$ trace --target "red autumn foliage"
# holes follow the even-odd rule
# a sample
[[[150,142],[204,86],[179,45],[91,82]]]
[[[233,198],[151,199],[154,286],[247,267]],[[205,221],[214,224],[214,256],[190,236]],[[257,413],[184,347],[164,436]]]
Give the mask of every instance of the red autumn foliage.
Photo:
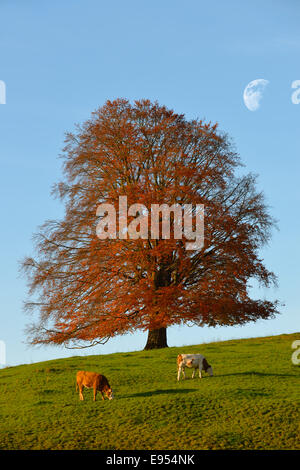
[[[93,113],[90,119],[67,136],[63,155],[65,180],[55,186],[54,193],[65,202],[65,217],[59,221],[47,221],[36,236],[36,258],[25,258],[22,265],[29,282],[29,293],[35,298],[25,304],[28,310],[36,308],[40,311],[39,321],[28,328],[29,337],[32,344],[47,343],[70,345],[103,343],[113,336],[137,330],[149,330],[153,337],[149,347],[167,346],[165,340],[155,340],[155,334],[174,324],[217,325],[235,325],[272,317],[277,313],[278,303],[264,300],[254,300],[249,297],[249,280],[254,278],[267,287],[276,280],[274,274],[266,269],[259,255],[259,250],[269,239],[273,221],[268,214],[262,193],[256,191],[256,178],[251,174],[237,177],[234,172],[242,165],[227,136],[219,131],[217,126],[197,120],[188,120],[165,107],[147,100],[137,101],[132,105],[125,99],[110,101]],[[100,203],[112,203],[117,209],[119,196],[128,196],[128,206],[137,202],[150,208],[151,204],[205,204],[205,240],[203,249],[191,251],[185,249],[186,240],[164,239],[152,240],[150,234],[148,239],[127,240],[113,239],[99,240],[96,234],[96,209]]]

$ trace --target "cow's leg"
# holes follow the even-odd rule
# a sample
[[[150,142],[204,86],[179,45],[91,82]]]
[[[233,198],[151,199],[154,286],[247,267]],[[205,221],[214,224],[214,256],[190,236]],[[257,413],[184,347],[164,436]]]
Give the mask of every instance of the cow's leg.
[[[82,384],[78,384],[79,390],[79,394],[80,400],[82,400],[83,402],[84,399],[82,391],[83,387]]]
[[[102,400],[105,400],[105,398],[102,391],[101,390]]]
[[[97,388],[96,383],[93,388],[93,401],[96,401]]]
[[[180,375],[182,370],[181,366],[178,367],[177,379],[179,382],[180,378]]]
[[[200,380],[202,377],[202,373],[201,372],[202,370],[199,365],[199,376]]]
[[[192,380],[194,378],[196,369],[195,367],[193,370],[192,376]]]
[[[182,373],[184,380],[186,378],[185,375],[185,369],[186,368],[182,367]]]

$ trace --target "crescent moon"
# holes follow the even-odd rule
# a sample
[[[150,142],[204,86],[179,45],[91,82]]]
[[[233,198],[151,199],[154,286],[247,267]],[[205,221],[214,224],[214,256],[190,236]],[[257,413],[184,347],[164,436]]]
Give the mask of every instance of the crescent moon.
[[[265,89],[269,82],[268,80],[262,79],[257,79],[252,81],[246,86],[244,90],[243,95],[244,102],[247,108],[251,111],[255,111],[260,107],[260,103]]]

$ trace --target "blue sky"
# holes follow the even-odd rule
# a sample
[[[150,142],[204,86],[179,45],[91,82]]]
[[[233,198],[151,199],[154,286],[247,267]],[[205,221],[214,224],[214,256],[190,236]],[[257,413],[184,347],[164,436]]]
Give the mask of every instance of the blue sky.
[[[32,319],[23,314],[22,305],[27,295],[26,282],[18,273],[18,260],[33,252],[32,236],[45,219],[62,217],[64,207],[50,196],[51,185],[61,179],[61,161],[58,157],[62,149],[65,132],[74,130],[74,125],[87,119],[93,111],[108,99],[123,97],[131,100],[145,98],[156,100],[189,118],[201,117],[216,123],[231,136],[246,167],[242,171],[258,173],[258,187],[264,192],[272,214],[278,221],[279,230],[274,232],[272,240],[262,252],[267,267],[277,273],[279,284],[277,289],[259,289],[253,286],[253,297],[279,298],[285,305],[277,319],[248,324],[242,327],[204,328],[171,327],[168,333],[169,345],[197,344],[214,340],[271,335],[299,331],[299,231],[299,152],[300,106],[292,103],[292,82],[300,79],[300,5],[298,1],[221,1],[209,2],[198,0],[184,2],[176,0],[150,1],[53,0],[49,2],[34,0],[0,0],[0,79],[6,83],[6,104],[0,104],[1,212],[0,250],[1,256],[0,283],[0,339],[6,343],[6,362],[10,365],[39,361],[76,354],[101,354],[119,351],[142,349],[147,335],[142,333],[116,338],[106,345],[83,351],[77,351],[51,347],[34,349],[25,344],[24,326]],[[243,90],[249,82],[258,78],[269,80],[259,108],[255,113],[248,110],[243,101]]]

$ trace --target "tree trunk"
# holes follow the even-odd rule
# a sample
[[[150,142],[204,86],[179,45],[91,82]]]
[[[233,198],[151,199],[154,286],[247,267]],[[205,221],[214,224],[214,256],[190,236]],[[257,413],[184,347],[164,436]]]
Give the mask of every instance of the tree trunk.
[[[162,327],[162,328],[151,330],[148,331],[148,336],[147,343],[144,349],[144,350],[157,349],[164,348],[168,347],[167,343],[167,339],[166,328]]]

